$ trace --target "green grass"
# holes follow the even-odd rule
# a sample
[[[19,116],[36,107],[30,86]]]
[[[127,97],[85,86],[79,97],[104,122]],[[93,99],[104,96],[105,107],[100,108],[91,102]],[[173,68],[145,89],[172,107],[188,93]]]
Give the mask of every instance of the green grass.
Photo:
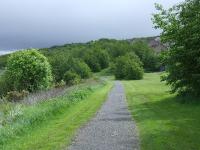
[[[200,103],[195,101],[194,99],[188,99],[194,102],[185,103],[181,103],[181,98],[179,98],[174,95],[169,94],[169,88],[165,84],[160,82],[160,73],[149,73],[145,75],[143,80],[133,81],[122,81],[125,87],[127,98],[128,103],[134,119],[138,128],[141,145],[142,150],[200,150]]]
[[[70,143],[73,136],[77,129],[89,120],[93,116],[103,103],[106,99],[107,95],[110,90],[112,86],[111,82],[105,84],[92,85],[94,86],[90,87],[84,87],[75,90],[71,93],[55,99],[41,103],[36,105],[23,108],[22,114],[11,123],[0,129],[0,149],[9,150],[34,150],[38,149],[43,150],[50,150],[66,148]]]

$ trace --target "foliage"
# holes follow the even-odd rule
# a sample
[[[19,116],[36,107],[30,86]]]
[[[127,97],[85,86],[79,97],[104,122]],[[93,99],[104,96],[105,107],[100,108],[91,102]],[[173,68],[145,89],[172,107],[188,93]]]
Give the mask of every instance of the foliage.
[[[180,94],[190,94],[198,96],[200,95],[200,87],[199,89],[200,81],[200,46],[199,42],[200,36],[200,14],[199,16],[200,10],[200,0],[187,0],[184,2],[176,5],[168,10],[164,10],[161,5],[157,4],[156,7],[159,13],[155,14],[153,20],[155,24],[155,28],[159,28],[163,31],[161,37],[163,42],[168,44],[170,49],[168,56],[166,60],[167,68],[167,75],[162,79],[172,86],[172,92],[177,92]]]
[[[46,55],[52,67],[52,71],[54,78],[55,82],[60,82],[62,80],[65,73],[68,69],[69,64],[67,63],[69,63],[68,58],[69,60],[69,54],[67,53],[53,53],[51,54],[51,52],[46,52]],[[45,51],[44,49],[43,51]],[[51,55],[49,55],[50,53]]]
[[[0,56],[0,69],[4,69],[6,66],[7,60],[9,55],[7,54],[8,55],[4,55]]]
[[[4,72],[3,75],[0,76],[0,97],[5,96],[7,93],[8,92],[12,90],[13,88],[12,82],[11,81],[8,77],[6,72]]]
[[[78,74],[81,78],[85,79],[90,77],[91,75],[91,70],[87,64],[83,61],[79,59],[75,59],[71,58],[70,60],[69,58],[69,64],[68,62],[69,66],[69,70],[71,70]]]
[[[80,82],[81,78],[78,74],[72,71],[67,71],[64,75],[64,80],[66,84],[67,85],[71,85],[78,84]]]
[[[28,96],[29,92],[24,90],[23,90],[20,92],[16,91],[12,91],[8,92],[6,96],[6,100],[13,102],[16,102],[22,100],[26,97]]]
[[[11,55],[8,60],[7,69],[5,74],[7,80],[5,81],[11,82],[12,86],[13,89],[9,89],[11,90],[15,90],[19,91],[23,90],[32,91],[48,88],[51,84],[52,79],[51,68],[46,58],[46,57],[41,54],[36,50],[32,49],[33,50],[27,50],[16,52]]]
[[[95,49],[93,53],[96,57],[101,67],[101,69],[104,69],[109,67],[109,56],[108,52],[104,51],[106,50],[97,49],[99,48]]]
[[[104,50],[96,48],[94,49],[93,49],[86,53],[84,57],[85,62],[86,62],[93,72],[98,72],[102,69],[104,69],[108,67],[109,65],[109,57],[108,53]]]
[[[120,56],[124,56],[130,53],[135,53],[140,59],[143,64],[145,71],[155,71],[159,70],[159,60],[157,55],[154,50],[150,48],[145,40],[140,41],[134,40],[134,42],[131,40],[123,40],[105,39],[101,39],[96,41],[91,41],[87,43],[79,43],[67,44],[60,46],[54,46],[50,48],[46,48],[38,50],[47,57],[49,62],[52,67],[52,71],[54,80],[54,82],[60,82],[63,78],[66,71],[72,70],[83,78],[87,78],[91,76],[90,69],[93,72],[99,72],[104,69],[109,68],[113,68],[113,64],[114,64],[116,59]],[[6,64],[6,59],[9,55],[5,56],[0,56],[0,63]],[[84,64],[86,63],[89,67],[89,68]]]
[[[166,66],[167,64],[168,57],[169,53],[169,51],[162,51],[159,55],[159,61],[161,65],[162,66]]]
[[[48,52],[46,52],[46,55],[49,60],[52,67],[54,77],[55,81],[55,82],[59,82],[63,79],[65,72],[69,70],[73,70],[75,72],[83,78],[89,78],[91,75],[91,71],[87,64],[82,60],[77,58],[74,58],[70,52],[60,52],[54,51],[56,52],[52,52],[52,54]],[[43,51],[45,51],[44,49]],[[50,54],[52,55],[49,55]]]
[[[137,56],[132,54],[132,56],[126,55],[128,56],[122,56],[118,58],[117,58],[115,66],[115,70],[114,72],[116,79],[120,79],[133,80],[138,80],[143,78],[143,71],[142,64],[138,57]],[[138,59],[133,59],[133,57],[135,57]]]
[[[101,49],[105,49],[108,53],[110,57],[111,60],[112,58],[112,60],[120,56],[123,56],[124,55],[130,50],[131,44],[130,42],[123,40],[106,39],[105,39],[101,39],[98,41],[93,42],[95,43],[91,43],[97,47],[100,47]]]
[[[142,41],[136,41],[132,46],[132,51],[136,52],[135,53],[140,59],[143,62],[145,70],[150,71],[155,71],[159,70],[159,64],[158,57],[154,50],[147,45],[148,44]]]
[[[87,54],[89,55],[86,55],[84,59],[85,61],[91,69],[93,72],[99,72],[101,69],[101,67],[98,61],[95,57],[95,56],[91,54]]]

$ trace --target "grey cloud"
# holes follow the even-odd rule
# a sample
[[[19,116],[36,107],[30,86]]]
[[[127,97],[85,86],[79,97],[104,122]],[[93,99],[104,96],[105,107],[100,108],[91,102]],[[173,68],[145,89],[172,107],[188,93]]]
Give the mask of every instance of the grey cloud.
[[[0,50],[17,49],[35,47],[35,48],[48,47],[54,45],[56,45],[73,42],[84,42],[105,37],[106,38],[126,39],[127,38],[158,35],[159,31],[154,30],[151,20],[151,14],[155,11],[154,4],[155,2],[160,3],[167,7],[171,6],[176,3],[182,0],[1,0],[0,5]]]

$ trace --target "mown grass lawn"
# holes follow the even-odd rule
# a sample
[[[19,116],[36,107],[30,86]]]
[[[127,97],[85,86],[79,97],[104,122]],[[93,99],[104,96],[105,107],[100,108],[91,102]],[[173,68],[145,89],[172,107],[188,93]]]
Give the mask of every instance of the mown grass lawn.
[[[189,99],[194,101],[193,102],[185,103],[180,102],[181,98],[178,98],[174,95],[169,94],[169,87],[164,84],[160,82],[160,73],[149,73],[145,75],[143,80],[133,81],[123,81],[125,89],[130,110],[137,125],[139,133],[141,149],[144,150],[200,150],[200,103],[195,101],[194,99]]]
[[[70,144],[72,138],[77,129],[89,120],[93,116],[103,103],[106,99],[107,95],[110,90],[112,86],[112,82],[108,82],[107,84],[99,84],[92,86],[86,87],[82,87],[80,90],[74,91],[73,90],[71,95],[65,95],[43,103],[28,107],[23,109],[23,114],[12,123],[0,129],[0,149],[7,150],[47,150],[66,149],[67,145]]]

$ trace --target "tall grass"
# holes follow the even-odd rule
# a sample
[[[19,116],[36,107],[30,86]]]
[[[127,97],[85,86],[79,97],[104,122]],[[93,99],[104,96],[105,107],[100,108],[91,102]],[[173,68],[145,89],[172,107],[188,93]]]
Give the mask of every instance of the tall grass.
[[[91,86],[87,86],[77,87],[71,91],[71,92],[61,96],[53,99],[49,101],[43,101],[39,103],[38,104],[25,106],[18,108],[18,111],[15,112],[15,117],[4,126],[0,128],[0,149],[4,149],[7,145],[9,143],[10,143],[18,137],[28,133],[29,131],[34,129],[43,124],[47,123],[47,121],[52,119],[64,113],[64,112],[75,104],[79,102],[84,100],[94,92],[104,87],[105,83],[95,85]]]

